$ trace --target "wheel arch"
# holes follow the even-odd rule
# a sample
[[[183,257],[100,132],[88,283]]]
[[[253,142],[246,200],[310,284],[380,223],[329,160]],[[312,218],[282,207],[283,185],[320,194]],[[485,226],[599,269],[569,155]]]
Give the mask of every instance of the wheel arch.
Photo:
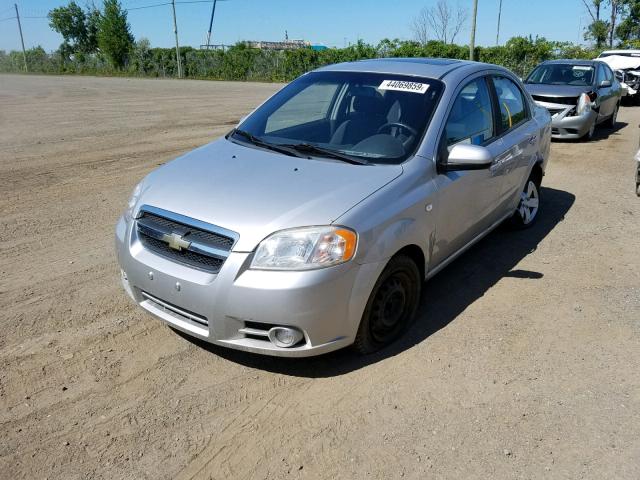
[[[414,261],[419,270],[422,279],[424,280],[426,276],[426,257],[421,247],[415,244],[410,244],[403,247],[394,254],[389,261],[393,258],[403,255],[408,257]]]
[[[544,163],[542,159],[538,159],[534,164],[531,170],[530,176],[532,176],[538,187],[540,187],[545,173],[544,174],[543,163]]]

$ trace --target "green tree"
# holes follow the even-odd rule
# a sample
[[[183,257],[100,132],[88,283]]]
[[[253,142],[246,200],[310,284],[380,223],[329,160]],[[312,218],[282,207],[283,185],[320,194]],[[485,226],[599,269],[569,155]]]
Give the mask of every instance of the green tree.
[[[591,40],[595,42],[597,48],[599,48],[606,44],[607,39],[609,32],[610,25],[608,22],[601,20],[596,20],[589,25],[586,30],[584,36],[585,40]]]
[[[104,8],[98,24],[97,35],[98,45],[101,52],[107,57],[113,68],[120,69],[124,68],[127,62],[134,43],[134,38],[130,31],[130,27],[127,21],[127,13],[122,8],[118,0],[104,0]]]
[[[628,46],[640,40],[640,0],[622,0],[620,5],[621,15],[621,20],[616,29],[616,35],[624,45]]]
[[[99,18],[99,12],[93,7],[89,7],[86,12],[72,0],[68,5],[55,8],[48,13],[50,27],[57,32],[63,37],[63,43],[60,48],[61,53],[66,57],[72,54],[89,54],[93,53],[97,50],[96,27],[96,18]]]

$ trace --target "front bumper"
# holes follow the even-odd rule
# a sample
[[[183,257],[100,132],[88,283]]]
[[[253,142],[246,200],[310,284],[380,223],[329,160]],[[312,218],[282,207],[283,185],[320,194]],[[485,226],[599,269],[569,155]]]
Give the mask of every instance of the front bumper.
[[[552,121],[551,125],[552,129],[552,138],[563,139],[579,139],[583,137],[588,133],[590,129],[595,123],[597,119],[597,112],[592,110],[586,114],[578,116],[566,116],[559,118],[556,116],[552,117]]]
[[[592,110],[582,115],[571,115],[575,110],[575,106],[542,102],[537,102],[538,105],[548,109],[552,117],[551,128],[552,126],[552,138],[559,139],[579,139],[585,136],[597,120],[598,115],[596,111]]]
[[[384,264],[370,264],[360,265],[354,262],[328,268],[301,272],[257,271],[248,269],[251,259],[251,253],[232,252],[217,274],[200,271],[171,261],[142,248],[132,224],[121,217],[116,228],[116,250],[122,273],[123,287],[134,301],[148,312],[179,330],[213,344],[267,355],[298,357],[317,355],[344,347],[353,343],[365,305]],[[268,332],[273,325],[293,327],[303,332],[304,339],[295,346],[287,348],[277,346],[259,332]]]

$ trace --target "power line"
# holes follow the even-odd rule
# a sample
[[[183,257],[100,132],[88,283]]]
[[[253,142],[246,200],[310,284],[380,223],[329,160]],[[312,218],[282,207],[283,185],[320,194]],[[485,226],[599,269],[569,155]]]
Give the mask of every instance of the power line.
[[[143,9],[152,8],[169,5],[171,4],[171,2],[167,2],[165,3],[155,4],[142,6],[138,7],[133,7],[125,9],[126,11],[137,10]]]
[[[10,17],[8,17],[0,19],[0,23],[2,21],[13,20],[11,19],[16,19],[16,17],[14,16]]]

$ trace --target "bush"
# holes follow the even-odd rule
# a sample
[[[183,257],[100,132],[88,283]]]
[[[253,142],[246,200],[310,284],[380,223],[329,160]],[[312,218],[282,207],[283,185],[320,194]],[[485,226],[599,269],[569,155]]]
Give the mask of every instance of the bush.
[[[198,50],[191,47],[181,47],[180,54],[185,77],[191,78],[246,81],[289,81],[306,72],[327,64],[373,58],[398,57],[427,57],[465,59],[469,56],[468,46],[447,44],[435,40],[422,44],[416,42],[385,39],[375,46],[360,41],[356,44],[345,48],[332,48],[320,51],[309,48],[280,51],[253,49],[244,43],[240,43],[226,50]],[[503,46],[475,48],[475,58],[480,61],[505,66],[524,78],[541,61],[556,58],[595,58],[600,52],[565,42],[551,42],[542,38],[514,37]],[[45,73],[69,73],[106,75],[123,74],[113,68],[101,53],[68,55],[67,51],[48,54],[39,46],[26,52],[30,72]],[[177,77],[175,48],[151,48],[148,40],[141,39],[132,46],[125,74],[134,76],[167,77]],[[0,72],[23,72],[22,53],[13,51],[9,53],[0,50]]]

